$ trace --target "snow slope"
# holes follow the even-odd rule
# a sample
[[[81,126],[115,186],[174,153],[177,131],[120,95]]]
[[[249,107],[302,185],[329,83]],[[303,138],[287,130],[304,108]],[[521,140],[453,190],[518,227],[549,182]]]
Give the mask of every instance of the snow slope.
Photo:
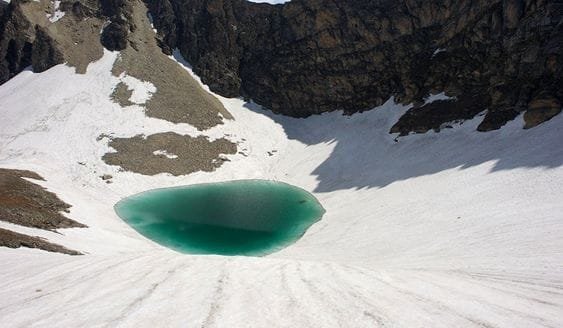
[[[0,249],[0,327],[70,327],[93,326],[148,327],[563,327],[563,116],[559,116],[532,130],[523,131],[520,117],[499,131],[475,133],[479,118],[440,132],[401,138],[386,133],[399,116],[409,108],[389,102],[374,110],[348,118],[332,112],[302,120],[274,115],[242,100],[219,98],[236,119],[201,133],[187,124],[175,124],[144,116],[142,106],[122,108],[108,99],[119,79],[109,73],[117,54],[106,52],[101,60],[89,66],[87,75],[75,75],[74,69],[60,65],[38,75],[27,70],[0,87],[0,167],[34,170],[47,179],[42,184],[72,206],[69,217],[90,226],[86,229],[63,230],[58,234],[1,223],[0,227],[47,237],[52,241],[89,254],[75,257],[28,249]],[[139,235],[119,219],[111,206],[123,197],[151,188],[244,178],[276,179],[312,191],[328,212],[297,244],[264,258],[183,255],[163,248]],[[122,137],[166,131],[228,138],[239,143],[240,152],[215,172],[176,177],[163,174],[151,177],[121,171],[100,161],[108,147],[103,134]],[[129,83],[137,95],[151,96],[150,83]],[[114,183],[106,184],[98,176],[111,173]]]

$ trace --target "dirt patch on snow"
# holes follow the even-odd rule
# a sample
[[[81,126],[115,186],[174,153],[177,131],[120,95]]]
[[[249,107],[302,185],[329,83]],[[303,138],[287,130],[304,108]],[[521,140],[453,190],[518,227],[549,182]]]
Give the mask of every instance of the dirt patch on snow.
[[[113,101],[119,104],[120,106],[125,107],[130,106],[135,104],[129,100],[133,94],[133,90],[129,89],[127,85],[123,82],[119,82],[114,89],[110,97]]]
[[[114,148],[117,152],[105,154],[102,159],[108,164],[119,166],[125,170],[147,175],[153,175],[161,173],[169,173],[176,176],[188,174],[199,171],[211,172],[222,165],[227,159],[220,154],[235,154],[237,150],[236,144],[223,138],[212,141],[203,136],[195,137],[181,135],[170,132],[144,136],[140,135],[129,138],[116,138],[110,141],[109,146]]]
[[[28,178],[38,180],[45,180],[35,172],[20,170],[0,169],[0,220],[19,225],[47,230],[55,230],[61,228],[69,228],[86,227],[85,225],[65,217],[61,212],[68,212],[69,205],[60,200],[54,193],[48,191],[39,185],[29,181],[23,178]]]
[[[25,179],[45,180],[35,172],[23,170],[4,169],[0,168],[0,220],[23,226],[53,231],[60,228],[71,228],[86,227],[85,225],[65,217],[60,212],[67,212],[70,206],[62,201],[53,193],[40,186]],[[81,253],[50,242],[40,237],[27,235],[0,228],[0,246],[14,248],[25,247],[36,248],[52,252],[57,252],[72,255],[81,255]]]
[[[30,236],[23,234],[0,228],[0,247],[18,248],[21,247],[35,248],[51,252],[56,252],[71,255],[82,255],[82,253],[74,250],[68,249],[63,246],[57,244],[51,243],[47,241],[43,238],[35,236]]]

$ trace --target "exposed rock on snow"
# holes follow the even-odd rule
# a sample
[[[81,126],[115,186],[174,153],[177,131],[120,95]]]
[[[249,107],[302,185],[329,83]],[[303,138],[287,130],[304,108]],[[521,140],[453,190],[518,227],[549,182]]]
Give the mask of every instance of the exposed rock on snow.
[[[108,181],[112,179],[113,177],[113,176],[109,174],[105,174],[99,177],[101,178],[101,179],[105,181]]]
[[[55,194],[38,185],[27,180],[31,179],[45,181],[42,177],[32,171],[14,170],[0,168],[0,220],[14,224],[9,228],[13,228],[17,225],[53,231],[56,229],[85,227],[87,226],[66,217],[60,212],[68,212],[69,205],[60,200]],[[0,246],[14,248],[25,247],[36,248],[52,252],[57,252],[72,255],[80,255],[81,253],[49,242],[44,238],[19,233],[0,227]]]
[[[114,101],[123,107],[134,105],[134,103],[130,101],[130,99],[133,93],[133,92],[132,88],[131,90],[128,85],[121,81],[115,86],[115,87],[110,97]]]
[[[34,237],[4,229],[0,227],[0,246],[12,248],[26,247],[29,248],[35,248],[51,252],[55,252],[60,253],[71,255],[82,255],[81,253],[76,251],[67,249],[63,246],[51,243],[40,237],[34,236]]]
[[[212,171],[224,164],[220,154],[235,154],[237,149],[235,144],[223,138],[210,141],[206,137],[202,136],[195,138],[174,133],[162,133],[146,136],[137,135],[131,138],[113,138],[108,145],[117,151],[104,154],[103,159],[108,165],[117,165],[128,171],[149,175],[153,175],[161,173],[169,173],[173,175],[184,175],[199,171]]]
[[[479,94],[473,95],[465,95],[452,99],[439,100],[432,102],[423,104],[418,107],[414,107],[408,110],[393,126],[390,130],[390,133],[398,133],[402,136],[407,135],[411,132],[422,133],[432,130],[439,132],[441,128],[445,123],[468,120],[474,117],[479,113],[484,111],[486,100]]]
[[[67,212],[70,206],[59,199],[56,195],[37,184],[29,181],[26,178],[45,181],[42,177],[33,172],[21,170],[12,170],[0,168],[0,220],[20,225],[42,229],[51,230],[66,228],[86,227],[85,225],[70,219],[61,214],[61,212]]]

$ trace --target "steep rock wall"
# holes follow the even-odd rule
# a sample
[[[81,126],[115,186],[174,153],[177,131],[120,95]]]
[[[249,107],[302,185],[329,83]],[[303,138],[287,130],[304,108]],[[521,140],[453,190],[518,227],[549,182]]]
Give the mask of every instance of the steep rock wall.
[[[146,0],[159,33],[159,42],[166,53],[177,47],[212,90],[225,96],[246,96],[276,112],[299,117],[340,109],[348,113],[371,109],[392,96],[400,103],[419,103],[430,94],[445,91],[449,96],[476,101],[464,109],[457,106],[458,118],[466,118],[489,109],[479,129],[485,131],[498,128],[525,110],[528,128],[559,114],[563,92],[561,85],[563,32],[563,2],[559,0],[461,0],[435,0],[431,1],[411,0],[346,1],[340,0],[294,0],[283,5],[258,4],[240,0]],[[417,116],[417,128],[402,121],[392,128],[392,132],[426,131],[437,127],[451,119],[451,115],[441,115],[428,108],[417,108],[408,112],[409,118]]]

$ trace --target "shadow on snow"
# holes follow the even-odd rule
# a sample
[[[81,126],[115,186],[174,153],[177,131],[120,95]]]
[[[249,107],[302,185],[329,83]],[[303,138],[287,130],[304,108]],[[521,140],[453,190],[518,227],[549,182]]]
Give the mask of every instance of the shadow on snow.
[[[492,172],[522,168],[554,168],[563,165],[563,117],[560,115],[530,130],[524,130],[521,116],[499,130],[484,133],[475,131],[482,118],[478,116],[472,120],[457,125],[452,129],[445,129],[438,133],[431,131],[424,134],[411,135],[396,139],[397,135],[388,134],[389,129],[408,108],[390,101],[373,110],[350,116],[343,116],[339,111],[310,117],[306,119],[298,119],[274,114],[253,103],[247,103],[246,107],[253,111],[267,116],[282,126],[289,139],[296,140],[307,145],[314,145],[324,143],[336,143],[330,156],[311,173],[319,178],[315,192],[329,192],[337,190],[384,187],[394,182],[436,173],[451,169],[465,169],[493,161]]]

